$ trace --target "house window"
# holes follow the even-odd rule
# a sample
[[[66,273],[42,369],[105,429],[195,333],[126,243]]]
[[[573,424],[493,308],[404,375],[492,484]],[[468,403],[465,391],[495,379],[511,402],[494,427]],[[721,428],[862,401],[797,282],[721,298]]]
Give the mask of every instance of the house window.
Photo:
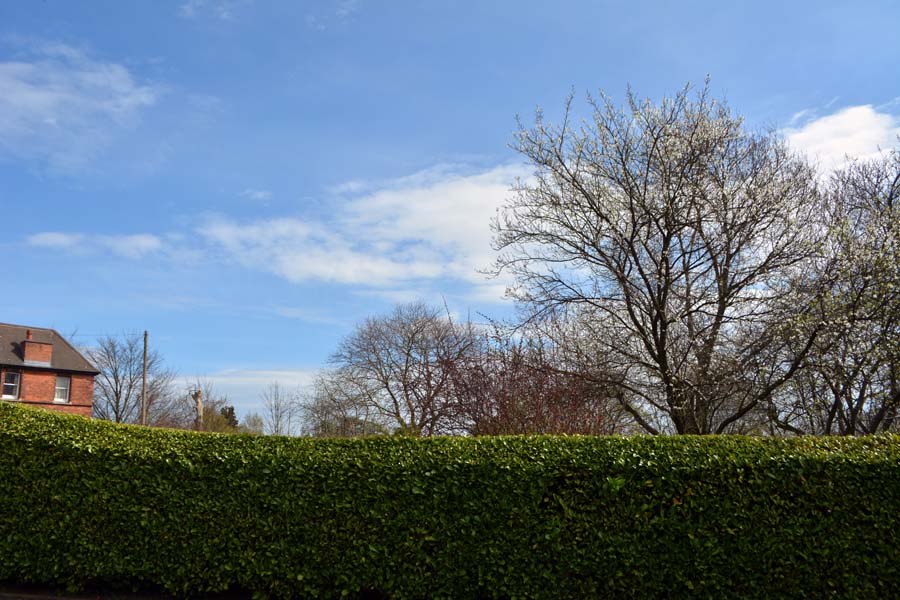
[[[57,377],[56,381],[54,401],[65,403],[69,402],[70,377]]]
[[[20,374],[16,372],[9,372],[5,372],[3,377],[2,396],[3,399],[13,399],[15,400],[19,398],[19,392]]]

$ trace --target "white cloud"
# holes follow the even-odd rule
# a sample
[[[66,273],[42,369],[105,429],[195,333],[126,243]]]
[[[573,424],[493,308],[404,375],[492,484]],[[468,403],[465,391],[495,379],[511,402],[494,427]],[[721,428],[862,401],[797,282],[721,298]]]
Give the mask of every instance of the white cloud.
[[[122,257],[134,259],[140,258],[163,249],[163,243],[159,237],[149,234],[119,235],[88,235],[80,233],[42,232],[26,237],[26,243],[32,246],[56,249],[73,249],[84,252],[108,251]]]
[[[396,304],[408,303],[418,301],[423,301],[430,304],[439,305],[443,302],[439,294],[432,294],[428,291],[420,288],[410,288],[396,289],[384,288],[386,289],[364,290],[356,293],[361,296],[379,298],[390,302]]]
[[[297,216],[251,221],[219,216],[205,219],[190,236],[172,232],[162,237],[149,234],[119,235],[49,232],[37,233],[26,239],[33,246],[89,252],[106,251],[122,257],[137,259],[155,253],[193,262],[214,261],[264,271],[294,283],[324,282],[353,287],[352,293],[407,300],[417,297],[445,297],[483,302],[501,301],[508,280],[487,279],[479,270],[489,268],[495,257],[491,244],[490,222],[507,198],[513,181],[527,174],[521,165],[508,165],[470,174],[446,165],[382,183],[360,182],[342,188],[348,193],[330,202],[328,217]],[[246,190],[261,195],[262,190]]]
[[[510,194],[510,187],[516,177],[523,177],[527,174],[521,165],[499,167],[473,175],[460,175],[445,167],[428,170],[396,181],[379,190],[354,199],[347,208],[345,220],[353,234],[366,237],[374,243],[403,248],[411,248],[413,252],[432,253],[444,259],[443,274],[474,282],[484,281],[476,269],[489,267],[494,258],[491,243],[490,222]]]
[[[183,17],[190,18],[194,17],[205,4],[205,0],[188,0],[179,6],[178,11],[179,15]]]
[[[161,240],[157,236],[149,234],[136,234],[134,235],[104,236],[100,236],[96,239],[98,244],[107,248],[115,253],[121,256],[129,258],[139,258],[162,249],[163,245]]]
[[[347,21],[352,15],[358,11],[360,2],[357,0],[338,0],[335,2],[329,2],[324,6],[313,12],[308,13],[305,18],[305,22],[308,28],[318,31],[324,31],[332,26],[341,24]]]
[[[69,248],[77,246],[83,243],[85,236],[81,234],[76,234],[57,232],[44,232],[32,235],[26,238],[26,242],[31,245],[39,247],[56,248]]]
[[[859,105],[845,108],[825,116],[808,120],[800,127],[788,127],[782,131],[790,145],[805,152],[825,173],[846,164],[848,158],[868,159],[898,145],[897,137],[900,133],[900,116],[883,111],[871,105]],[[810,115],[812,111],[804,110],[794,115],[791,121],[792,125]]]
[[[80,50],[59,43],[44,43],[27,45],[20,60],[0,62],[0,156],[43,161],[56,168],[70,170],[82,167],[87,164],[114,139],[118,132],[133,126],[144,109],[154,103],[162,92],[159,88],[145,83],[139,83],[128,69],[120,64],[95,60]]]
[[[178,14],[185,18],[198,18],[202,16],[210,16],[216,19],[227,21],[232,20],[235,15],[235,11],[240,5],[249,3],[253,0],[187,0],[178,7]]]
[[[433,261],[370,252],[364,245],[331,232],[325,223],[307,222],[291,217],[243,224],[223,219],[213,221],[201,227],[198,231],[210,244],[223,250],[227,259],[234,260],[249,267],[262,268],[293,282],[300,282],[313,280],[360,285],[387,285],[407,277],[433,277],[440,273],[440,265]]]
[[[330,316],[324,311],[320,309],[296,306],[265,306],[260,308],[250,307],[251,311],[277,315],[285,318],[319,324],[325,324],[337,326],[346,326],[346,321]]]
[[[346,194],[356,190],[371,190],[333,203],[334,213],[330,220],[286,218],[244,223],[224,218],[211,220],[198,229],[201,236],[227,260],[266,270],[293,282],[322,281],[380,289],[386,293],[400,289],[405,297],[414,289],[426,289],[428,281],[447,280],[468,286],[490,286],[490,291],[478,292],[479,298],[497,298],[498,281],[488,281],[476,270],[490,266],[492,259],[490,221],[509,194],[510,185],[516,177],[526,175],[522,166],[500,166],[481,173],[465,174],[448,167],[440,167],[381,184],[354,183],[340,187]]]
[[[788,123],[788,127],[792,127],[798,123],[802,122],[803,120],[811,115],[813,115],[815,111],[812,109],[803,109],[795,113],[794,113]]]
[[[358,8],[358,0],[339,0],[335,12],[335,16],[340,19],[345,19],[355,12]]]
[[[507,289],[512,282],[510,281],[492,281],[478,286],[473,292],[469,294],[469,298],[474,301],[478,301],[494,303],[506,300],[506,295]]]
[[[261,190],[248,188],[244,190],[241,194],[242,197],[255,201],[266,201],[272,199],[272,192],[268,190]]]
[[[305,22],[308,28],[313,29],[319,31],[325,31],[326,27],[315,15],[310,14],[305,17]]]
[[[342,182],[328,188],[329,193],[341,195],[353,194],[357,194],[366,190],[370,186],[367,182],[357,179]]]

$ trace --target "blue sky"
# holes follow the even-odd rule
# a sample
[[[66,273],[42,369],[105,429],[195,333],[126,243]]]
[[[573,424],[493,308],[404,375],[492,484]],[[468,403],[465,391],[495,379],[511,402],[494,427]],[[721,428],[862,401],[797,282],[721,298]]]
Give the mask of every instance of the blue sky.
[[[627,86],[654,99],[711,75],[714,95],[723,96],[755,127],[780,128],[792,144],[813,154],[825,170],[849,155],[865,156],[895,145],[900,127],[900,45],[896,35],[900,12],[897,2],[375,2],[363,0],[282,1],[262,0],[92,1],[47,0],[0,3],[0,199],[6,292],[0,300],[0,321],[54,327],[88,345],[96,335],[149,330],[154,344],[183,377],[209,376],[243,413],[258,407],[258,394],[269,380],[292,386],[305,383],[357,321],[407,299],[446,300],[453,312],[507,316],[511,307],[501,299],[504,282],[477,273],[491,263],[489,221],[515,177],[529,172],[509,148],[517,114],[527,121],[539,105],[553,118],[567,94],[603,90],[620,99]]]

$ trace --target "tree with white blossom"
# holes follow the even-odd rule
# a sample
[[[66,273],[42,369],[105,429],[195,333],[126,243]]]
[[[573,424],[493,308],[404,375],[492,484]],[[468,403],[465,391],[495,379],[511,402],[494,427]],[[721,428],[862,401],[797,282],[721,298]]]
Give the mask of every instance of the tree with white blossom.
[[[829,209],[835,221],[825,249],[835,257],[826,263],[829,271],[819,276],[833,282],[828,294],[823,296],[819,310],[821,318],[829,324],[826,333],[820,336],[804,359],[802,372],[775,398],[771,408],[772,422],[777,429],[793,433],[854,435],[896,430],[900,427],[900,311],[900,152],[894,151],[875,159],[855,161],[833,175],[828,189]]]
[[[821,292],[810,288],[798,294],[792,283],[814,268],[826,230],[815,170],[773,131],[751,132],[725,103],[710,98],[707,86],[694,93],[689,87],[655,105],[629,92],[625,106],[619,107],[607,96],[589,100],[591,117],[575,124],[571,97],[559,125],[547,124],[539,112],[534,127],[520,126],[515,147],[534,167],[534,177],[518,183],[513,195],[494,223],[497,273],[511,273],[517,282],[510,290],[530,322],[562,317],[576,320],[584,330],[579,356],[603,365],[602,373],[613,373],[623,408],[648,432],[719,433],[740,431],[800,369],[822,326],[809,327],[789,361],[771,361],[774,347],[786,343],[778,333],[783,324],[811,310]]]

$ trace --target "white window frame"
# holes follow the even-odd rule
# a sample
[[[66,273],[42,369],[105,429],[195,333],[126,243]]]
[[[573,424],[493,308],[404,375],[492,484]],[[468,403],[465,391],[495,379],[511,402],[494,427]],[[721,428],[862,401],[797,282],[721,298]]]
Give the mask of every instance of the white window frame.
[[[63,376],[57,376],[56,379],[54,393],[54,402],[59,403],[69,403],[71,392],[71,377]],[[60,384],[61,380],[65,380],[65,398],[59,398]]]
[[[21,378],[21,373],[14,371],[4,371],[3,373],[2,388],[0,388],[0,398],[7,400],[18,400],[20,396]],[[5,393],[7,385],[13,385],[6,382],[9,375],[13,375],[16,377],[15,386],[15,392],[13,396]]]

